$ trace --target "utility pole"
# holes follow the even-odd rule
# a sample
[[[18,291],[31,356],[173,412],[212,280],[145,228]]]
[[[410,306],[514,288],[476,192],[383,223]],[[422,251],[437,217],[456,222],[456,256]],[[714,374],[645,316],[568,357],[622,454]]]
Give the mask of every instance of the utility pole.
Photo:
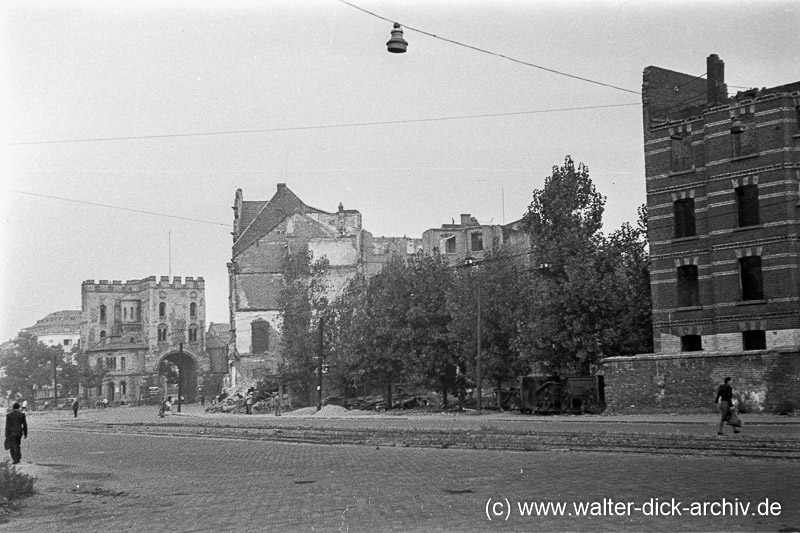
[[[323,330],[324,318],[320,316],[319,321],[318,348],[318,373],[317,396],[317,411],[320,411],[322,407],[322,390],[323,372],[322,368],[323,362]]]
[[[182,385],[183,377],[182,373],[183,357],[183,344],[182,341],[179,345],[179,350],[178,373],[178,397],[177,412],[180,413],[182,404]]]
[[[477,338],[476,370],[477,392],[477,406],[478,414],[482,414],[482,373],[481,354],[482,350],[481,337],[481,286],[480,277],[478,271],[477,284],[477,324],[476,328]]]
[[[53,408],[56,409],[57,407],[57,357],[55,353],[53,355],[53,376],[54,398],[54,403]]]

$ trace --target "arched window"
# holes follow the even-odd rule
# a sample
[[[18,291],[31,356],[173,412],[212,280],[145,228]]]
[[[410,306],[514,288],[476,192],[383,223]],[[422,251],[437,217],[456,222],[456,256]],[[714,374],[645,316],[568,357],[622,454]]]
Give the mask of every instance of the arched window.
[[[106,318],[107,314],[106,307],[105,305],[101,305],[100,308],[100,322],[106,322]]]
[[[160,324],[158,327],[158,342],[165,342],[167,339],[167,326],[164,324]]]
[[[166,316],[166,303],[162,302],[159,305],[159,317],[161,318],[165,318]]]
[[[190,318],[194,320],[197,316],[197,304],[193,302],[190,305]]]
[[[100,339],[101,343],[105,343],[106,336],[106,332],[103,330],[101,331],[100,332]]]
[[[126,369],[126,359],[125,357],[121,357],[120,360],[120,369],[121,371],[125,371]]]
[[[198,338],[198,329],[197,325],[193,324],[191,325],[190,325],[188,330],[189,342],[197,342]]]

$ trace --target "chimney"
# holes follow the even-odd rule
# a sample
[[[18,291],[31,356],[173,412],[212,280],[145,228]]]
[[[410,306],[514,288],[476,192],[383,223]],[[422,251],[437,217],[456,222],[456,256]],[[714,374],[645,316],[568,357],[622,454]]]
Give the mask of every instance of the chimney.
[[[727,94],[727,88],[724,77],[724,63],[715,53],[707,57],[707,105],[712,106],[726,103],[728,99]]]
[[[460,224],[466,226],[470,225],[471,218],[471,214],[461,214],[460,217]]]
[[[278,183],[277,186],[277,190],[279,191],[287,189],[286,183]]]

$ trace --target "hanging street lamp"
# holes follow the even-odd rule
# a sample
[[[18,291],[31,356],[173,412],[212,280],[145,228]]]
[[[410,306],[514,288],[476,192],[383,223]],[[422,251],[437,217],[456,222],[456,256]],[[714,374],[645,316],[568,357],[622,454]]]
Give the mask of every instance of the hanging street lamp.
[[[391,33],[391,39],[386,43],[389,53],[405,53],[407,48],[408,44],[403,38],[403,31],[401,25],[398,23],[394,23]]]

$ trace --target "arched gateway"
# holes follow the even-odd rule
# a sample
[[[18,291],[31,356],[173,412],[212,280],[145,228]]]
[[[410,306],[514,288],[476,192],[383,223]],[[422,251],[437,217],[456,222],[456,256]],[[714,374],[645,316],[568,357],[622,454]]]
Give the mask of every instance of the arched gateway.
[[[162,358],[158,365],[159,385],[164,397],[171,396],[175,400],[181,393],[187,403],[196,402],[198,398],[197,358],[187,351],[170,352]]]

